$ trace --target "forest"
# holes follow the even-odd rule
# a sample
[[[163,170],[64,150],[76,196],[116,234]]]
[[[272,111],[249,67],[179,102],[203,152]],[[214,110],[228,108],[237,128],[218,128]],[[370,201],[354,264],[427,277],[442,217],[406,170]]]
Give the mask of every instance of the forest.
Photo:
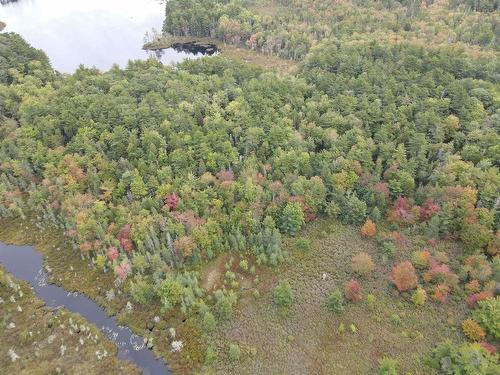
[[[74,253],[99,272],[112,275],[135,305],[158,307],[162,312],[194,317],[199,355],[185,361],[180,373],[206,368],[219,373],[248,373],[236,366],[247,357],[260,357],[241,343],[210,345],[211,338],[237,319],[240,299],[258,305],[260,298],[269,298],[280,321],[289,319],[299,294],[293,282],[279,276],[286,265],[300,261],[296,253],[315,255],[315,239],[309,232],[329,221],[356,231],[376,252],[347,248],[349,265],[335,265],[350,274],[345,283],[327,292],[322,308],[333,317],[348,313],[350,306],[375,303],[375,297],[362,291],[375,278],[385,285],[381,294],[415,309],[442,309],[462,311],[463,321],[454,322],[460,341],[447,341],[444,334],[407,373],[499,374],[498,349],[500,342],[500,61],[498,57],[500,22],[498,0],[435,2],[358,0],[333,2],[302,0],[250,1],[228,0],[171,0],[166,3],[165,32],[175,36],[207,36],[261,53],[299,61],[296,73],[285,75],[218,56],[167,66],[153,60],[130,62],[125,69],[114,67],[106,72],[82,66],[72,75],[55,72],[44,52],[33,48],[15,33],[0,33],[0,216],[9,219],[33,219],[37,228],[57,228]],[[204,269],[229,256],[239,264],[225,263],[221,283],[212,291],[203,286]],[[366,364],[373,374],[397,374],[401,362],[384,355]],[[245,299],[245,287],[239,274],[251,281],[254,300]],[[268,276],[276,281],[267,293],[257,279]]]

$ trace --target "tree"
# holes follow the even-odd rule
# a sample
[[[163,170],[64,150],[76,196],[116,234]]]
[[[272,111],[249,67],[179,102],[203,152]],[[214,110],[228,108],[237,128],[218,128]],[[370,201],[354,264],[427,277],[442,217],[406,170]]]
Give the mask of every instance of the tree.
[[[241,351],[238,345],[236,344],[231,343],[229,346],[229,357],[231,360],[232,361],[237,361],[240,359],[241,355]]]
[[[390,277],[393,282],[399,291],[407,291],[416,288],[417,284],[417,276],[415,270],[413,266],[410,261],[405,261],[393,267]]]
[[[376,225],[372,220],[368,219],[363,225],[361,228],[361,234],[367,237],[374,237],[377,231]]]
[[[210,311],[206,311],[203,316],[203,328],[209,333],[214,331],[216,327],[216,321],[214,316]]]
[[[353,271],[357,273],[361,276],[368,276],[374,271],[375,265],[370,255],[365,252],[361,252],[353,257],[351,263],[351,267]]]
[[[183,294],[183,287],[173,276],[169,276],[161,282],[157,290],[158,295],[162,304],[162,308],[165,310],[169,310],[177,305],[181,302]]]
[[[345,295],[348,300],[354,303],[358,302],[361,298],[361,287],[359,283],[355,280],[353,279],[349,281],[348,281],[345,286]]]
[[[465,335],[470,339],[475,341],[479,341],[484,339],[486,334],[482,328],[474,319],[470,318],[465,320],[462,323],[462,329]]]
[[[295,236],[305,223],[305,220],[303,210],[299,202],[289,202],[285,206],[281,215],[280,223],[280,227],[283,232],[290,235]]]
[[[286,280],[281,280],[274,289],[273,296],[273,300],[280,310],[283,311],[290,307],[294,301],[294,294],[288,281]]]
[[[344,297],[341,291],[339,290],[335,290],[335,291],[331,293],[327,300],[327,306],[330,311],[336,314],[338,314],[342,312],[344,308]]]
[[[489,334],[497,339],[500,339],[500,297],[496,296],[495,298],[491,298],[484,300],[478,302],[478,307],[473,312],[473,316],[476,321],[484,327]]]

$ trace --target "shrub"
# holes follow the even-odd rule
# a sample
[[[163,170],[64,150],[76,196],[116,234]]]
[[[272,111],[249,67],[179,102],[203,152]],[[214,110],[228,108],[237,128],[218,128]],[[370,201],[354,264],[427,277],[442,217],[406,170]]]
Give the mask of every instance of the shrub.
[[[375,265],[370,255],[365,252],[361,252],[352,258],[352,262],[351,264],[352,270],[362,276],[368,276],[374,271]]]
[[[435,286],[433,296],[434,300],[435,300],[441,303],[445,303],[447,300],[448,295],[449,291],[449,287],[447,285],[443,284],[439,284]]]
[[[234,362],[239,360],[241,356],[241,351],[238,345],[236,344],[230,344],[229,347],[229,356],[230,360]]]
[[[214,294],[216,299],[215,308],[215,312],[218,318],[222,320],[230,319],[233,310],[233,306],[236,302],[236,296],[231,290],[228,294],[219,289]]]
[[[295,245],[297,250],[305,252],[309,251],[311,248],[311,244],[309,240],[305,238],[299,238],[296,243]]]
[[[337,290],[335,290],[335,291],[331,293],[327,300],[327,306],[330,311],[334,313],[338,314],[342,312],[344,308],[344,297],[341,291]]]
[[[359,301],[361,298],[361,289],[360,285],[356,280],[352,279],[352,280],[348,281],[345,286],[345,295],[348,300],[355,303]]]
[[[397,375],[397,365],[396,361],[387,357],[385,357],[379,361],[379,366],[377,370],[377,375]]]
[[[386,256],[390,259],[394,256],[396,252],[396,248],[395,244],[391,241],[384,241],[381,246],[381,250],[382,254]]]
[[[484,255],[475,255],[467,257],[463,268],[466,273],[473,279],[477,279],[481,281],[485,281],[491,276],[493,272],[491,267],[487,259]]]
[[[249,268],[248,261],[244,259],[240,261],[239,265],[240,269],[244,271],[248,271]]]
[[[274,289],[273,298],[274,303],[281,309],[285,309],[289,307],[293,304],[294,300],[294,295],[290,285],[287,280],[281,280],[278,284]]]
[[[416,288],[418,279],[413,266],[410,261],[405,261],[393,267],[390,277],[393,282],[396,286],[399,291],[405,291],[410,290]]]
[[[417,306],[422,306],[425,304],[427,297],[426,291],[422,288],[419,288],[413,293],[412,298],[412,302]]]
[[[474,320],[474,319],[470,318],[465,320],[462,323],[462,329],[465,335],[470,339],[474,341],[479,341],[485,338],[485,333],[481,326]]]
[[[496,354],[497,350],[495,346],[487,342],[483,342],[485,341],[479,343],[481,347],[487,351],[489,353],[493,355]]]
[[[486,330],[490,334],[498,340],[500,337],[500,296],[496,296],[495,298],[492,298],[478,302],[478,308],[473,312],[473,316]]]
[[[206,351],[205,354],[205,364],[208,365],[213,364],[216,359],[217,355],[215,350],[213,346],[209,346]]]
[[[371,294],[368,294],[366,299],[367,305],[370,310],[374,310],[375,309],[376,299],[375,295]]]
[[[477,279],[473,279],[475,280],[472,280],[468,283],[465,286],[466,291],[469,293],[475,293],[479,292],[481,287],[480,283]]]
[[[144,279],[140,277],[136,277],[136,278],[132,283],[131,281],[130,292],[133,300],[138,303],[142,305],[147,305],[152,301],[156,294],[154,287]]]
[[[375,236],[377,232],[377,228],[376,225],[372,220],[368,219],[363,225],[361,228],[361,232],[363,236],[367,237],[371,237]]]
[[[414,264],[416,268],[420,269],[424,269],[428,267],[429,265],[430,254],[428,250],[425,249],[421,251],[417,251],[413,252],[412,257],[413,264]]]

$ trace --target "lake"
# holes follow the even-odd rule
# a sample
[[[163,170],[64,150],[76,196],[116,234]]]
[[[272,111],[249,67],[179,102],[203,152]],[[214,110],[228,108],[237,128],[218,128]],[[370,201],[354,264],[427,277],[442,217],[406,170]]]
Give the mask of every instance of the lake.
[[[165,0],[16,0],[0,0],[0,20],[7,24],[5,31],[18,33],[33,46],[45,51],[55,69],[65,73],[73,73],[81,63],[88,67],[94,66],[104,71],[109,69],[115,63],[124,68],[129,60],[156,58],[166,64],[178,63],[187,58],[195,58],[203,56],[202,52],[194,53],[172,48],[153,52],[142,49],[146,32],[152,35],[152,30],[161,31],[165,12]]]

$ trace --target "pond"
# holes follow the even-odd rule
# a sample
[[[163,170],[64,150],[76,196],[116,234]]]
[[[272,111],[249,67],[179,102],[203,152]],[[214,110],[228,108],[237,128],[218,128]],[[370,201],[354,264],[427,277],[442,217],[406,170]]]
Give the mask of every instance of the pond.
[[[166,64],[178,63],[187,58],[197,58],[206,54],[201,50],[193,51],[183,48],[171,48],[155,51],[146,51],[142,49],[146,32],[150,35],[161,30],[165,12],[165,0],[0,0],[0,20],[8,24],[4,31],[18,33],[33,46],[45,51],[55,69],[61,72],[70,73],[74,72],[80,64],[90,67],[94,66],[104,71],[109,69],[115,63],[124,68],[129,60],[155,58]]]
[[[22,279],[30,283],[38,297],[42,299],[49,307],[56,308],[63,305],[67,310],[78,313],[102,330],[106,336],[118,346],[118,358],[128,360],[136,364],[145,375],[170,374],[168,367],[161,359],[156,359],[152,351],[146,348],[143,338],[134,334],[129,328],[118,325],[116,319],[107,315],[105,311],[94,302],[84,295],[76,293],[71,293],[56,285],[48,284],[42,256],[32,246],[20,246],[10,245],[0,242],[0,262],[6,269],[18,279]]]

